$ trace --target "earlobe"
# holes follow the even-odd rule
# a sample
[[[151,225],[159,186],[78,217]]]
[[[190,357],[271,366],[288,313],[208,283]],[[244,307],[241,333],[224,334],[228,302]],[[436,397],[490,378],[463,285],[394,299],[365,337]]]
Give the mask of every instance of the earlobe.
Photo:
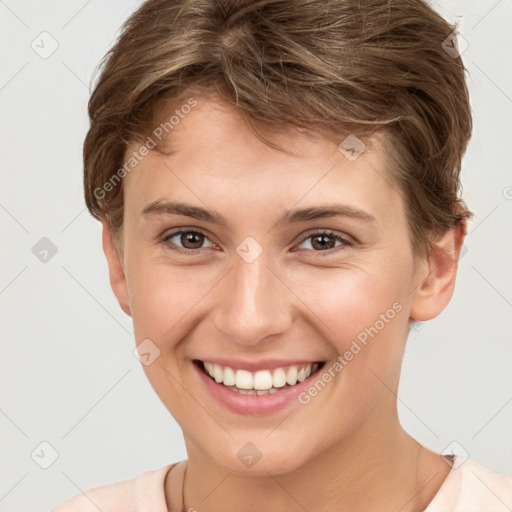
[[[123,264],[120,256],[114,242],[112,230],[108,220],[103,220],[102,223],[103,228],[102,235],[102,240],[103,250],[106,257],[109,269],[109,276],[111,287],[122,309],[127,315],[131,316],[131,311],[129,305],[129,296]]]
[[[421,273],[418,277],[418,283],[413,293],[410,315],[411,320],[424,321],[432,319],[439,315],[447,306],[453,294],[455,283],[459,257],[462,246],[466,233],[466,223],[462,221],[460,225],[449,230],[436,240],[428,257],[421,267]]]

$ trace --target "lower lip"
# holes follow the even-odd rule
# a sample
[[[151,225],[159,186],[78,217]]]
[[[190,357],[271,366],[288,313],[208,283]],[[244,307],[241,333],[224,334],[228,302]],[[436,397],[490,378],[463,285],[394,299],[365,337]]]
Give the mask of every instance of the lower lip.
[[[293,403],[298,403],[298,395],[309,387],[312,380],[321,371],[322,365],[305,380],[290,387],[271,394],[263,395],[247,395],[232,391],[227,387],[214,381],[211,377],[207,375],[203,369],[198,366],[203,363],[192,363],[195,369],[207,389],[216,400],[222,405],[233,412],[240,414],[253,415],[262,415],[271,414],[284,408]]]

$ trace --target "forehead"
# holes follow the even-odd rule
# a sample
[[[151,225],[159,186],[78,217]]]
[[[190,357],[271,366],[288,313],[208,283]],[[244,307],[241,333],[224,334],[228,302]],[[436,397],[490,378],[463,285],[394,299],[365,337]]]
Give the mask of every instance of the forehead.
[[[161,199],[185,199],[196,204],[205,203],[242,208],[266,208],[270,202],[278,208],[285,208],[299,201],[302,207],[315,206],[320,202],[342,201],[371,212],[376,217],[391,209],[402,210],[400,193],[389,172],[383,137],[373,137],[371,148],[361,149],[353,135],[341,134],[339,143],[348,140],[342,147],[320,133],[293,128],[273,133],[271,139],[286,151],[281,151],[271,147],[256,136],[250,129],[242,117],[234,108],[209,97],[195,97],[193,102],[186,98],[181,105],[177,103],[162,114],[160,126],[169,156],[150,150],[125,178],[125,199],[128,208],[137,208],[139,212],[150,202]],[[127,153],[140,151],[140,145],[131,145]],[[190,109],[182,107],[194,104]]]

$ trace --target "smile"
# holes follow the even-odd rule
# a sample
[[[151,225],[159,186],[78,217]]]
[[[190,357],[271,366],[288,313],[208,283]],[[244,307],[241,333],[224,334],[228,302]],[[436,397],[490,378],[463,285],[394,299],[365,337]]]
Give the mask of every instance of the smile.
[[[231,391],[234,392],[247,395],[269,395],[294,386],[302,382],[321,367],[325,363],[321,362],[306,363],[299,365],[291,365],[270,369],[265,369],[252,372],[245,369],[237,369],[205,361],[197,361],[199,365],[208,376],[218,384],[221,384]]]

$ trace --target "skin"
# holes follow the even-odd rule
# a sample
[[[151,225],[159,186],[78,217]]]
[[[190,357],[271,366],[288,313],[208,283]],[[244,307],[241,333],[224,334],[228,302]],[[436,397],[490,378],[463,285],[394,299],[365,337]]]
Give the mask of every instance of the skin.
[[[198,104],[172,131],[174,154],[166,157],[152,150],[124,180],[124,241],[118,253],[108,222],[103,222],[103,246],[108,261],[112,288],[123,310],[133,318],[136,343],[148,338],[162,351],[152,364],[143,367],[154,390],[183,429],[188,456],[184,487],[185,505],[201,511],[276,511],[422,511],[437,492],[450,468],[442,459],[413,440],[399,425],[396,396],[401,364],[410,320],[424,321],[435,317],[446,307],[452,295],[464,229],[452,229],[437,240],[428,258],[418,259],[413,254],[402,198],[387,169],[382,135],[374,135],[374,145],[350,162],[327,137],[290,128],[275,138],[288,152],[273,150],[253,135],[236,111],[208,96],[197,96]],[[330,367],[364,328],[374,324],[397,301],[403,308],[307,406],[297,403],[275,414],[260,416],[240,415],[227,410],[213,400],[196,375],[191,360],[223,356],[250,360],[281,359],[325,360]],[[180,215],[141,216],[142,209],[154,200],[177,200],[218,212],[229,221],[226,227]],[[371,222],[344,216],[275,224],[285,210],[342,203],[369,213],[376,219]],[[206,233],[202,247],[181,255],[172,247],[180,246],[180,236],[161,242],[174,228],[196,228]],[[249,235],[264,249],[253,263],[246,263],[235,249]],[[353,241],[352,247],[339,241],[320,250],[311,237],[324,229]],[[236,455],[247,441],[256,445],[263,457],[250,469]],[[165,490],[168,505],[180,507],[167,479]]]

